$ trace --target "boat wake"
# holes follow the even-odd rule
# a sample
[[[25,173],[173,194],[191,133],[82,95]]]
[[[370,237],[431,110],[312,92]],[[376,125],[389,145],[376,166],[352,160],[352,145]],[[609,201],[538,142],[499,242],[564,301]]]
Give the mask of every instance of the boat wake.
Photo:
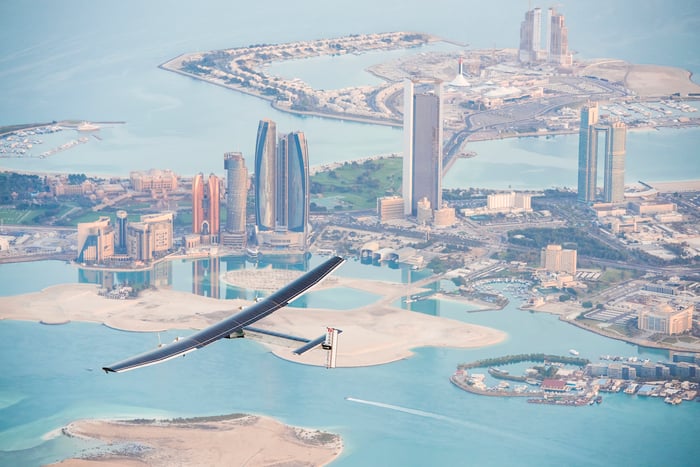
[[[571,457],[572,463],[579,463],[584,460],[593,465],[605,466],[605,463],[575,454],[568,449],[563,443],[559,443],[551,439],[545,440],[527,438],[521,434],[508,429],[492,427],[485,425],[458,419],[435,413],[417,409],[379,402],[360,399],[347,396],[346,400],[352,402],[396,411],[418,416],[452,423],[468,427],[476,431],[480,431],[491,434],[500,439],[509,439],[544,449],[559,453],[563,455]]]
[[[349,401],[372,406],[388,409],[423,417],[465,425],[472,426],[472,424],[464,421],[438,414],[417,409],[416,409],[378,402],[359,399],[352,397],[346,397],[345,399]]]

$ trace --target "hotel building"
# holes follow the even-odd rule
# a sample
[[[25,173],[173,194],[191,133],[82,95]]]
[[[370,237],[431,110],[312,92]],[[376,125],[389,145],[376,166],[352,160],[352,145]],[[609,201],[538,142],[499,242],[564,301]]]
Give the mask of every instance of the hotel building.
[[[579,134],[578,175],[578,200],[581,202],[591,202],[595,201],[596,192],[597,170],[597,134],[595,127],[598,121],[598,107],[597,103],[593,103],[582,108],[581,113]]]
[[[178,178],[171,170],[162,170],[152,169],[146,172],[136,171],[130,172],[130,179],[132,187],[136,192],[153,191],[171,192],[177,190],[178,184]]]
[[[165,213],[142,215],[140,222],[130,222],[127,227],[127,253],[133,260],[138,261],[148,262],[166,255],[173,249],[173,223],[174,217],[172,212]]]
[[[577,251],[570,249],[563,249],[561,245],[550,244],[541,250],[541,268],[548,272],[562,272],[574,275],[576,274],[577,260]]]
[[[544,48],[541,44],[542,24],[542,10],[537,7],[526,12],[520,27],[520,42],[518,52],[518,58],[521,63],[528,64],[545,61],[560,67],[571,67],[573,63],[573,57],[568,48],[568,29],[565,24],[565,18],[563,14],[558,14],[554,8],[548,8],[545,23],[546,29],[544,33],[546,42]]]
[[[487,195],[487,212],[532,212],[531,202],[532,194],[528,193],[510,192],[506,192],[502,193],[498,193]]]
[[[193,233],[198,234],[202,237],[202,243],[218,243],[220,231],[220,183],[219,179],[216,175],[212,174],[206,180],[201,172],[194,177],[192,184],[192,207]]]
[[[244,249],[246,245],[246,204],[248,188],[248,173],[243,156],[240,152],[230,152],[224,154],[224,166],[226,170],[227,183],[226,198],[226,210],[227,214],[225,231],[221,233],[221,244],[238,249]]]
[[[111,258],[114,254],[114,228],[109,217],[103,216],[96,221],[87,223],[78,223],[78,241],[77,249],[78,253],[76,261],[80,263],[101,263]]]
[[[563,67],[568,67],[572,66],[573,60],[572,54],[568,51],[568,29],[565,25],[565,16],[557,13],[553,8],[550,8],[548,14],[550,20],[549,43],[549,62]]]
[[[643,306],[638,311],[638,326],[641,330],[656,332],[667,335],[680,334],[692,329],[692,317],[694,310],[694,305],[681,305],[673,306],[670,304]]]

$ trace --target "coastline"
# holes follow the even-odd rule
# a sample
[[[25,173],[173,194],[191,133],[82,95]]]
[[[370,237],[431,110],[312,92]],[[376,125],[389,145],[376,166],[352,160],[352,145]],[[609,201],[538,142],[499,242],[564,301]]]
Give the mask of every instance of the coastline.
[[[71,423],[60,431],[63,436],[87,440],[95,440],[105,443],[98,448],[89,450],[78,458],[69,458],[52,465],[64,467],[107,466],[158,466],[185,465],[327,465],[341,455],[343,448],[342,438],[336,434],[285,425],[271,418],[252,415],[233,414],[223,416],[168,420],[132,420],[128,421],[106,420],[81,420]]]
[[[423,33],[397,32],[358,35],[289,43],[266,44],[180,54],[158,65],[158,68],[266,100],[276,110],[292,114],[399,127],[403,125],[401,112],[392,101],[402,92],[400,83],[408,77],[419,74],[421,59],[408,58],[406,64],[396,60],[382,63],[383,72],[372,66],[365,71],[382,80],[384,84],[373,86],[360,86],[329,90],[317,89],[298,79],[291,79],[269,74],[264,68],[270,63],[319,57],[413,48],[436,42],[453,43],[447,39]],[[615,102],[630,95],[635,95],[635,102],[655,102],[662,98],[692,100],[700,99],[700,86],[692,80],[692,73],[685,69],[661,65],[633,64],[623,60],[602,58],[576,62],[571,69],[571,76],[580,79],[592,79],[605,84],[597,91],[607,93],[601,100]],[[522,128],[523,132],[496,131],[504,122],[471,131],[464,142],[532,136],[544,136],[577,132],[568,129],[540,128],[535,132]],[[700,120],[691,117],[684,120],[649,120],[640,128],[684,127],[700,125]],[[432,62],[424,64],[425,72],[448,83],[453,75],[445,72],[446,66],[436,68]],[[476,56],[488,50],[469,51],[468,57]],[[505,49],[493,49],[508,54],[515,55],[514,51],[504,52]],[[468,121],[480,112],[468,115]],[[573,98],[568,105],[579,102]]]
[[[194,54],[183,54],[161,64],[157,67],[163,70],[176,73],[186,77],[201,81],[267,101],[273,109],[293,115],[323,118],[369,124],[374,124],[399,128],[403,126],[403,122],[380,118],[365,117],[357,115],[326,112],[315,110],[298,110],[278,104],[276,100],[272,97],[256,91],[253,88],[223,83],[213,78],[208,78],[184,71],[170,64],[182,57],[198,56],[199,52]]]
[[[342,55],[413,48],[444,40],[433,35],[421,33],[400,31],[394,32],[354,35],[335,38],[268,45],[255,45],[211,51],[202,51],[180,54],[159,64],[158,68],[266,100],[274,109],[295,115],[312,116],[364,123],[401,127],[404,122],[389,118],[384,113],[369,108],[353,113],[313,109],[291,109],[291,103],[294,97],[323,91],[314,90],[304,83],[299,83],[274,76],[269,76],[259,71],[266,64],[294,59],[304,59],[327,55]],[[196,61],[212,53],[227,56],[228,63],[225,72],[208,63],[204,66],[194,66],[203,73],[194,73],[183,69],[183,63]],[[288,101],[289,106],[279,104]]]
[[[573,308],[572,305],[553,303],[542,305],[536,308],[528,308],[527,311],[539,312],[553,314],[559,316],[559,320],[575,326],[586,331],[592,332],[601,336],[640,346],[665,350],[673,352],[700,352],[700,345],[688,345],[682,346],[670,344],[663,344],[645,339],[624,336],[616,333],[608,332],[597,326],[590,326],[580,322],[575,318],[584,310],[581,308]]]

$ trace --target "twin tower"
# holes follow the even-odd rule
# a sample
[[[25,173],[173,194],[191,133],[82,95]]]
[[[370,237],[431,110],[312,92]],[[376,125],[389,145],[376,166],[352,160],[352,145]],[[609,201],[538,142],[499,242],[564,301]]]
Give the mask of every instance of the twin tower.
[[[604,166],[604,180],[603,201],[610,203],[620,203],[624,201],[624,186],[626,143],[626,125],[622,122],[615,122],[608,124],[599,124],[599,111],[597,103],[583,107],[581,111],[581,120],[579,134],[578,176],[578,201],[587,203],[595,201],[598,169],[598,154],[600,149],[604,148],[605,155]],[[603,147],[599,138],[600,134],[604,135]]]

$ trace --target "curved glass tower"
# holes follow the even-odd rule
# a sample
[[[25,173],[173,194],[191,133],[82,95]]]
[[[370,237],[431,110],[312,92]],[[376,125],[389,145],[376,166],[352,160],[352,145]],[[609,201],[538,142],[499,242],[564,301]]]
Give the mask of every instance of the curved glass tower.
[[[302,132],[293,132],[282,136],[277,139],[275,123],[269,120],[260,120],[256,144],[255,163],[256,225],[262,236],[262,244],[275,249],[305,249],[308,229],[309,197],[309,169],[307,140]]]
[[[256,141],[255,158],[255,204],[256,224],[261,231],[270,230],[274,230],[275,226],[275,184],[276,166],[276,126],[275,122],[268,120],[260,120],[258,128]]]
[[[309,208],[308,152],[306,139],[302,132],[293,132],[280,139],[280,159],[284,161],[287,168],[286,195],[286,224],[288,231],[305,232]]]

